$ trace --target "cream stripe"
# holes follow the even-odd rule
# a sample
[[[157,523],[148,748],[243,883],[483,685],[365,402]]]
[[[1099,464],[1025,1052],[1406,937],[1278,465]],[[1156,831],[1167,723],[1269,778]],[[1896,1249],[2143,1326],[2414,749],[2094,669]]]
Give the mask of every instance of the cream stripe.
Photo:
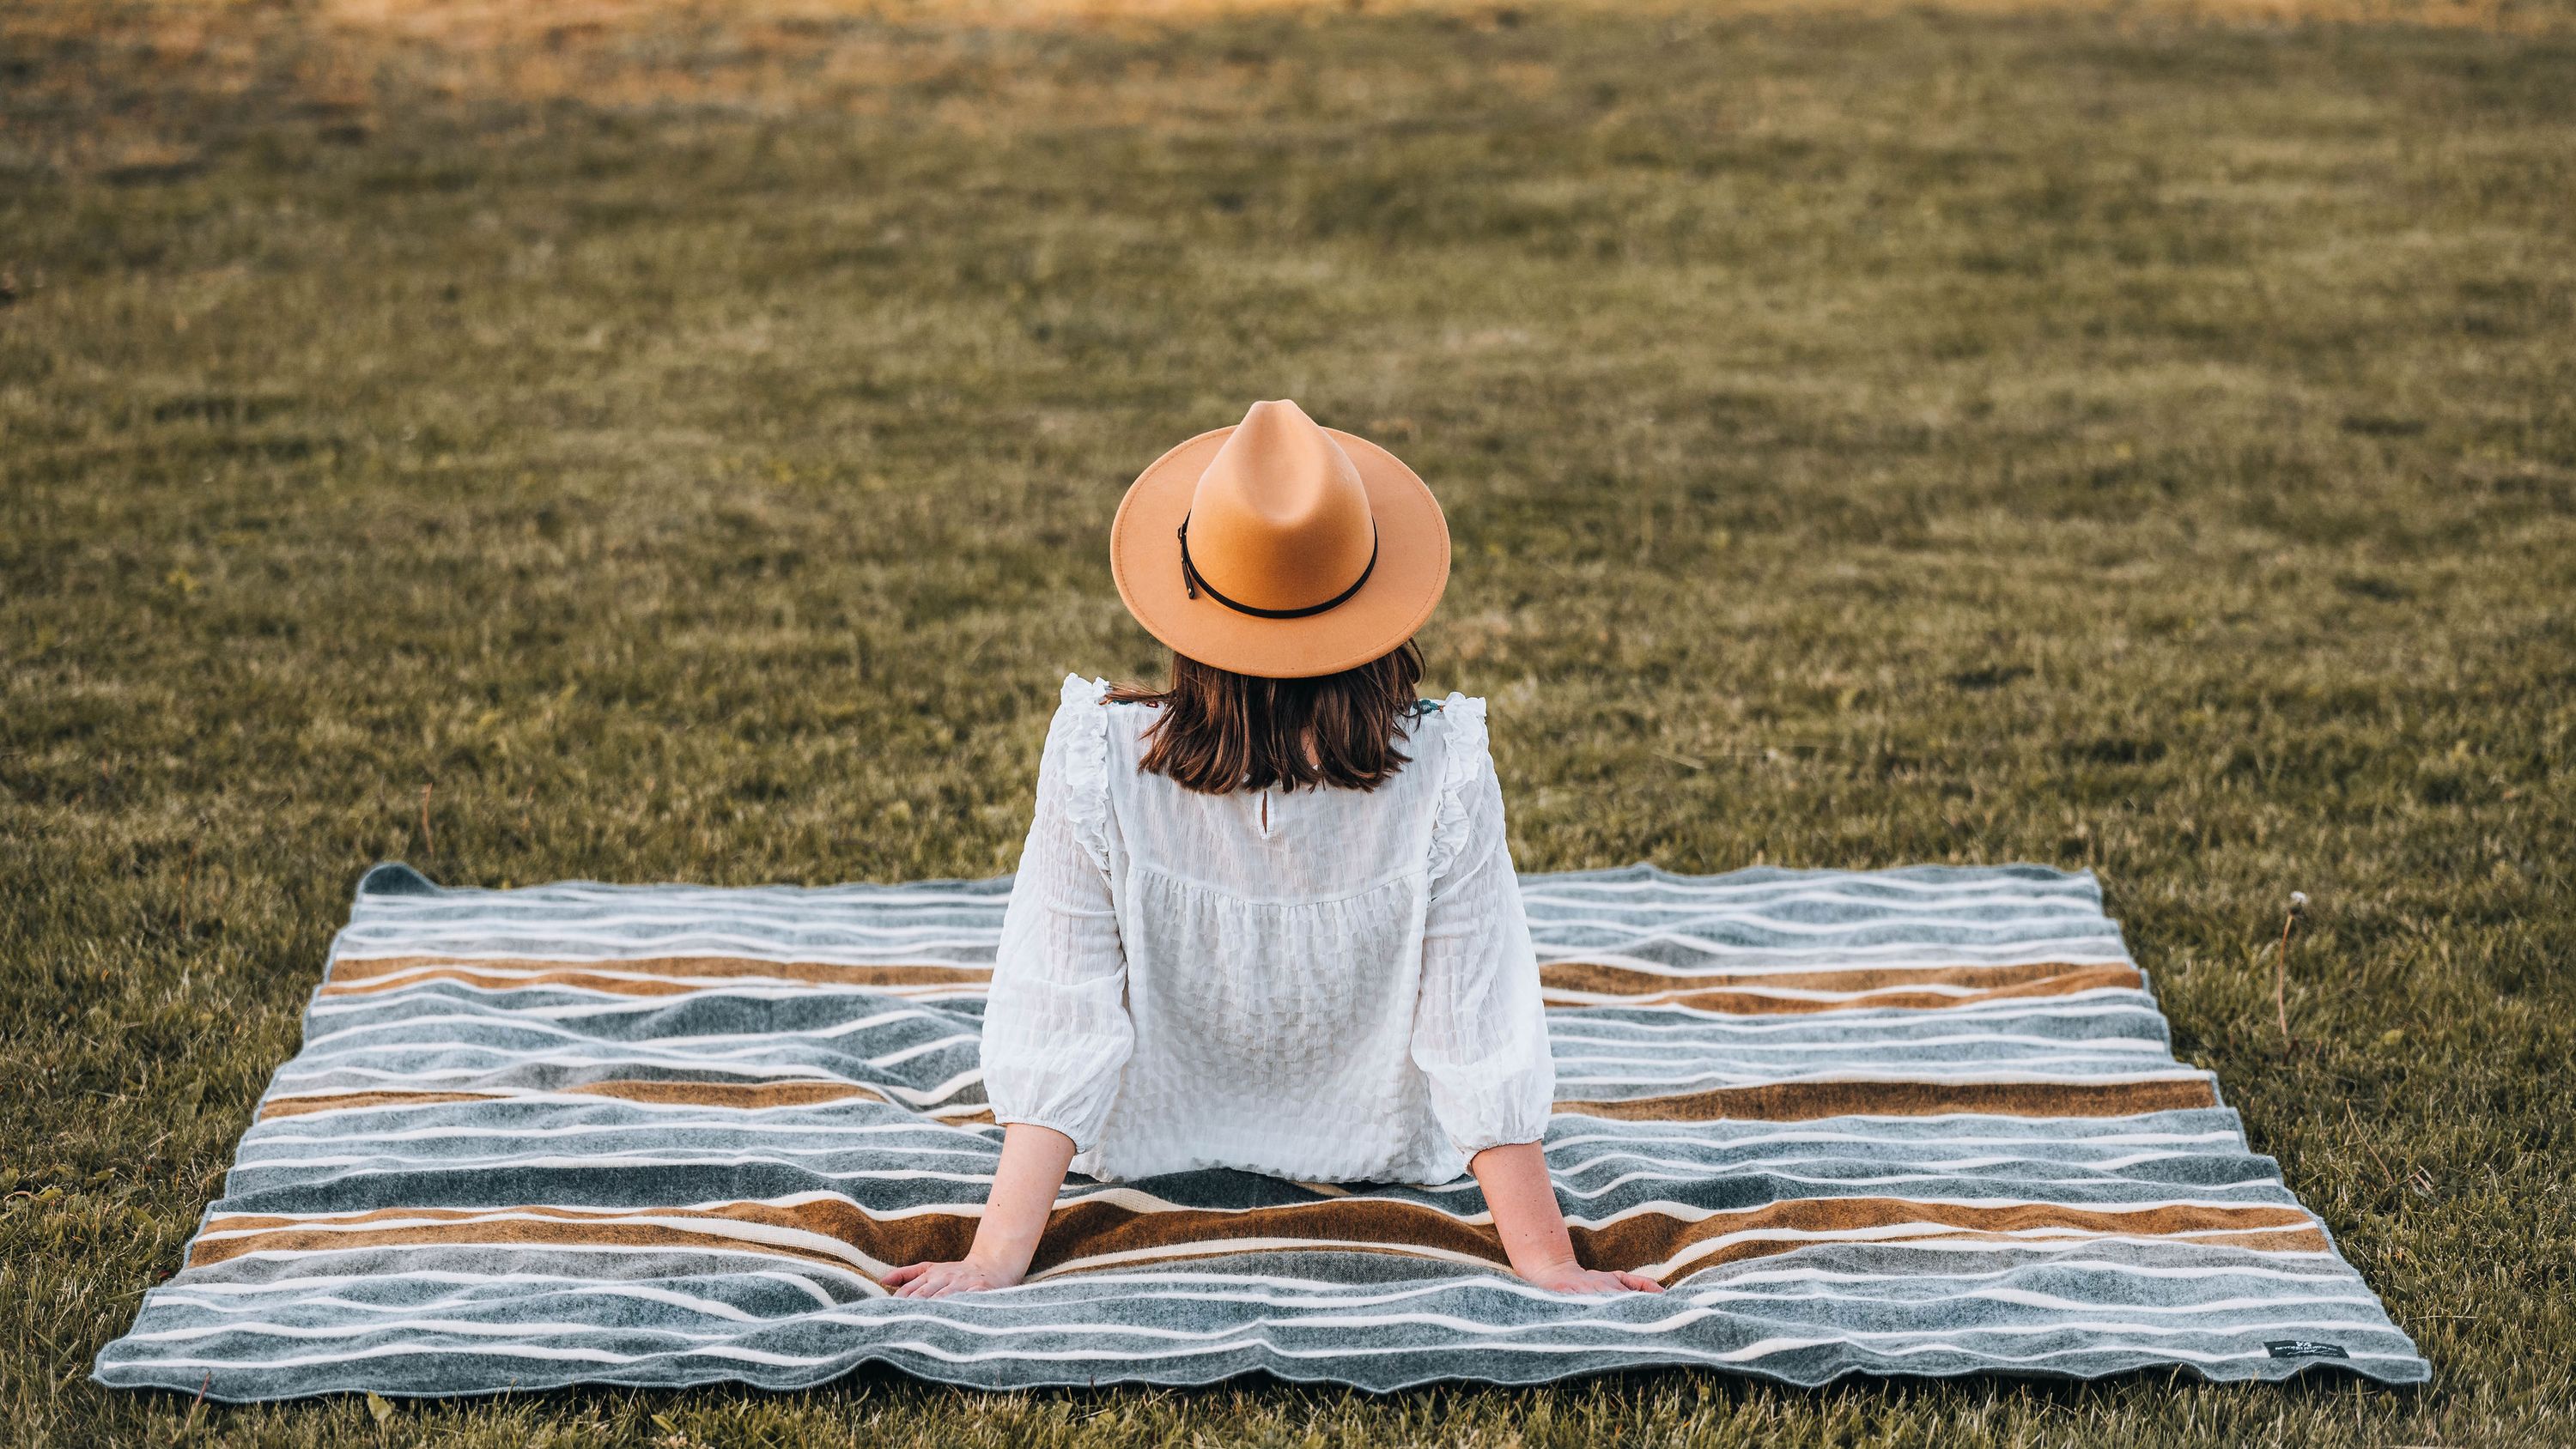
[[[1694,1241],[1670,1257],[1632,1270],[1664,1281],[1691,1263],[1743,1242],[1866,1243],[1912,1248],[1969,1249],[2001,1243],[2023,1246],[2054,1242],[2085,1246],[2112,1242],[2150,1244],[2235,1236],[2315,1233],[2313,1226],[2287,1225],[2176,1230],[2170,1233],[2139,1235],[2076,1227],[2040,1227],[2017,1229],[1977,1229],[1927,1222],[1834,1229],[1751,1228]]]

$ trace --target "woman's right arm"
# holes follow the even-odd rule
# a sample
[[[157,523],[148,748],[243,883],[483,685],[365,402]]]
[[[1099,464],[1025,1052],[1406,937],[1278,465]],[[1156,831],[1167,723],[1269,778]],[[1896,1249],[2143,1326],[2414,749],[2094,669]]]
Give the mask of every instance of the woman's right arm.
[[[1097,692],[1068,681],[1064,704],[1051,727],[1040,767],[1035,815],[1007,908],[981,1035],[985,1091],[1006,1137],[983,1220],[967,1259],[900,1268],[885,1281],[918,1297],[1016,1283],[1024,1275],[1072,1156],[1096,1142],[1115,1099],[1134,1038],[1125,998],[1125,961],[1110,884],[1106,836],[1106,734]]]
[[[1577,1259],[1540,1146],[1534,1143],[1491,1147],[1477,1154],[1468,1165],[1481,1186],[1514,1273],[1540,1287],[1565,1293],[1662,1292],[1662,1284],[1634,1272],[1586,1269]]]

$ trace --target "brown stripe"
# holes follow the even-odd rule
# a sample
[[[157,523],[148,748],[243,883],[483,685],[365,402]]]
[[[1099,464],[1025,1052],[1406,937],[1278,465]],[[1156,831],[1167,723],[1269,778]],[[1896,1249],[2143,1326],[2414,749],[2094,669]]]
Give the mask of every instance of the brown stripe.
[[[1991,1234],[2045,1228],[2160,1236],[2199,1230],[2311,1230],[2309,1216],[2299,1208],[2172,1206],[2121,1212],[2032,1203],[2001,1207],[1976,1207],[1881,1198],[1796,1199],[1693,1221],[1652,1213],[1623,1218],[1606,1226],[1571,1229],[1583,1261],[1596,1267],[1633,1268],[1671,1258],[1693,1243],[1748,1230],[1778,1228],[1821,1233],[1925,1222]],[[1374,1198],[1343,1199],[1234,1213],[1187,1209],[1140,1212],[1104,1200],[1081,1203],[1056,1211],[1033,1264],[1036,1270],[1095,1256],[1229,1239],[1278,1238],[1441,1249],[1499,1263],[1507,1261],[1494,1231],[1421,1205]],[[1756,1242],[1732,1245],[1721,1261],[1786,1249]]]
[[[866,1087],[835,1081],[777,1081],[758,1083],[729,1083],[659,1080],[610,1080],[563,1088],[565,1092],[658,1104],[683,1104],[735,1109],[752,1109],[850,1100],[888,1102],[883,1093]]]
[[[1605,1101],[1559,1101],[1553,1110],[1563,1114],[1638,1121],[1803,1120],[1849,1115],[1927,1115],[1956,1112],[2032,1117],[2115,1116],[2214,1107],[2217,1095],[2206,1077],[2131,1083],[1944,1083],[1908,1081],[1847,1081],[1773,1084],[1717,1089],[1690,1094]],[[563,1092],[624,1100],[745,1110],[849,1100],[891,1102],[881,1092],[840,1082],[788,1081],[757,1083],[611,1080],[558,1089]],[[259,1113],[264,1120],[342,1109],[509,1100],[513,1094],[384,1090],[273,1099]],[[991,1122],[988,1108],[969,1113],[940,1113],[937,1120],[951,1124]]]
[[[992,968],[939,963],[861,964],[781,962],[725,957],[553,960],[530,958],[469,958],[425,955],[344,960],[334,963],[327,980],[336,987],[434,967],[414,979],[454,979],[450,970],[501,981],[531,979],[488,975],[500,971],[536,971],[536,980],[550,982],[560,974],[585,975],[606,972],[668,978],[679,981],[740,978],[776,978],[816,984],[875,986],[907,986],[988,982]]]
[[[1705,1121],[1727,1119],[1791,1121],[1850,1115],[1927,1115],[1958,1112],[2030,1117],[2117,1116],[2218,1106],[2213,1085],[2205,1078],[2115,1083],[1949,1083],[1906,1081],[1846,1081],[1783,1083],[1716,1089],[1688,1094],[1607,1101],[1560,1101],[1554,1105],[1558,1113],[1626,1120]]]
[[[881,1102],[936,1119],[942,1124],[992,1121],[989,1107],[963,1114],[901,1103],[875,1089],[848,1083],[825,1081],[783,1081],[753,1084],[684,1081],[641,1081],[611,1080],[560,1089],[566,1092],[653,1103],[697,1105],[744,1110],[856,1100]]]
[[[1662,973],[1599,963],[1562,960],[1541,967],[1541,982],[1548,988],[1599,994],[1660,995],[1725,987],[1764,987],[1819,991],[1870,991],[1894,987],[1938,985],[1985,988],[2051,980],[2071,972],[2100,969],[2098,964],[2079,965],[2047,962],[1994,965],[1958,964],[1917,969],[1859,966],[1792,972],[1719,971]]]
[[[962,1257],[971,1245],[978,1218],[943,1214],[881,1220],[872,1218],[851,1202],[830,1199],[791,1205],[746,1202],[701,1209],[588,1209],[542,1206],[508,1209],[533,1221],[476,1221],[487,1209],[389,1208],[325,1220],[276,1216],[228,1215],[210,1221],[209,1227],[259,1230],[252,1236],[192,1244],[189,1267],[219,1262],[246,1252],[275,1249],[308,1250],[424,1244],[495,1243],[730,1248],[853,1265],[828,1251],[728,1237],[720,1233],[632,1219],[732,1221],[795,1229],[837,1239],[893,1263]],[[357,1224],[414,1219],[415,1225],[357,1232],[319,1227],[318,1223]]]
[[[865,1086],[829,1081],[780,1081],[751,1084],[690,1081],[609,1080],[554,1089],[559,1092],[652,1103],[671,1103],[744,1110],[856,1100],[903,1105]],[[504,1101],[531,1094],[380,1090],[271,1099],[260,1112],[261,1121],[333,1110],[388,1106],[434,1105],[459,1102]],[[939,1112],[937,1120],[948,1124],[991,1121],[989,1108],[970,1113]]]
[[[654,1225],[580,1224],[545,1222],[515,1222],[480,1224],[444,1224],[405,1229],[350,1233],[308,1230],[280,1230],[237,1239],[195,1243],[189,1251],[187,1267],[199,1268],[260,1251],[323,1251],[430,1245],[603,1246],[748,1251],[774,1256],[824,1262],[855,1271],[854,1265],[833,1254],[793,1245],[752,1242]],[[960,1241],[951,1256],[961,1256],[967,1241]]]
[[[943,1124],[992,1121],[989,1107],[961,1113],[936,1107],[913,1107],[866,1086],[832,1081],[780,1081],[752,1084],[657,1080],[611,1080],[560,1089],[566,1092],[653,1103],[697,1105],[744,1110],[828,1103],[838,1101],[876,1101],[934,1118]]]
[[[1579,1003],[1606,1005],[1670,1005],[1717,1013],[1746,1015],[1799,1014],[1868,1008],[1942,1009],[1998,1000],[2056,997],[2101,988],[2139,989],[2144,980],[2136,968],[2125,966],[2055,967],[2056,974],[2041,979],[1958,994],[1889,988],[1837,999],[1785,998],[1729,989],[1711,990],[1685,987],[1608,1003]],[[1559,1001],[1555,1005],[1578,1004]]]
[[[465,1223],[485,1218],[498,1211],[550,1220],[583,1223],[625,1221],[642,1217],[724,1220],[791,1228],[857,1241],[849,1230],[855,1224],[877,1223],[857,1206],[844,1200],[821,1199],[796,1205],[744,1200],[707,1207],[629,1208],[536,1204],[499,1208],[475,1208],[394,1206],[352,1213],[323,1216],[279,1214],[223,1214],[217,1220],[224,1229],[292,1228],[331,1224],[363,1224],[407,1220]]]
[[[391,1091],[368,1091],[336,1094],[324,1094],[272,1099],[262,1105],[257,1118],[262,1121],[332,1110],[385,1106],[431,1105],[447,1103],[506,1100],[506,1094],[464,1092]]]
[[[220,1216],[208,1226],[252,1235],[192,1245],[191,1268],[262,1249],[319,1249],[441,1243],[579,1244],[724,1246],[808,1258],[831,1256],[808,1249],[725,1240],[711,1232],[632,1221],[639,1216],[767,1224],[835,1238],[882,1262],[896,1264],[961,1256],[972,1241],[978,1218],[962,1213],[876,1219],[842,1199],[790,1205],[747,1203],[654,1213],[545,1207],[519,1209],[533,1221],[475,1222],[476,1210],[392,1208],[330,1220],[342,1224],[431,1219],[376,1231],[319,1231],[313,1219],[246,1215]],[[1984,1237],[2041,1229],[2139,1236],[2216,1232],[2231,1246],[2317,1251],[2325,1246],[2307,1213],[2295,1207],[2173,1205],[2127,1211],[2035,1203],[1983,1207],[1873,1197],[1792,1200],[1690,1221],[1651,1212],[1572,1231],[1582,1260],[1596,1267],[1634,1269],[1671,1259],[1695,1243],[1749,1230],[1784,1229],[1821,1234],[1926,1223],[1955,1231],[1938,1235]],[[1275,1238],[1377,1251],[1441,1250],[1498,1264],[1506,1261],[1494,1231],[1421,1204],[1355,1197],[1245,1211],[1173,1208],[1140,1210],[1098,1198],[1056,1210],[1032,1266],[1039,1270],[1110,1254],[1208,1248]],[[1686,1264],[1677,1278],[1716,1264],[1789,1251],[1803,1243],[1756,1239],[1731,1245]]]

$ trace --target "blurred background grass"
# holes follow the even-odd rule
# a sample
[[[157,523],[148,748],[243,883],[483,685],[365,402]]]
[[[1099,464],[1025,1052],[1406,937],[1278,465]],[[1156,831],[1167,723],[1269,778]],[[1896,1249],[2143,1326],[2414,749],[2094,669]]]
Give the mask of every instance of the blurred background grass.
[[[2567,845],[2576,817],[2576,31],[2564,6],[2345,3],[1547,5],[901,6],[19,1],[0,9],[0,1042],[0,1433],[26,1443],[2490,1444],[2576,1441],[2575,936]],[[1008,869],[1057,679],[1155,667],[1109,587],[1101,539],[1124,482],[1167,444],[1279,395],[1400,451],[1442,492],[1459,550],[1427,687],[1488,694],[1523,868],[2031,860],[2100,869],[2178,1032],[2436,1365],[2426,1391],[1970,1381],[1792,1391],[1692,1376],[1377,1400],[1279,1386],[977,1398],[870,1375],[807,1396],[566,1394],[492,1404],[212,1409],[87,1386],[87,1360],[175,1260],[296,1020],[358,871],[399,856],[448,881],[888,879]],[[2314,898],[2278,1035],[2267,950],[2291,889]]]

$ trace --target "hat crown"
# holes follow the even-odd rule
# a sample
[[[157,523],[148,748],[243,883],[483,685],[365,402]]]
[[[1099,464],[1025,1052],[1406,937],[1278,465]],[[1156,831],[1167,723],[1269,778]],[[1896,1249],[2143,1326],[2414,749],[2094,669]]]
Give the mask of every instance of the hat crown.
[[[1220,447],[1196,482],[1185,527],[1190,560],[1205,583],[1228,599],[1264,611],[1309,609],[1341,596],[1368,572],[1377,546],[1368,493],[1357,467],[1339,443],[1291,400],[1257,401]]]

